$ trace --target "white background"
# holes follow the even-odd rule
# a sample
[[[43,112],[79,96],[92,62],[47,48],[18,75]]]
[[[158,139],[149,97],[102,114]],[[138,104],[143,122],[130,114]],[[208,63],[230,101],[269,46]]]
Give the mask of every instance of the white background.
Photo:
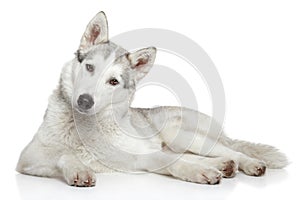
[[[0,3],[0,40],[1,62],[0,82],[1,102],[0,106],[1,128],[1,178],[0,185],[2,198],[17,199],[119,199],[174,199],[179,198],[200,199],[263,199],[282,199],[296,195],[299,176],[299,151],[300,75],[300,11],[300,1],[265,1],[261,0],[243,1],[239,0],[233,1],[181,1],[153,0],[149,1],[133,0],[120,1],[110,0],[101,1],[91,0],[78,1],[66,0],[39,1],[35,0],[20,1],[11,0]],[[129,175],[125,174],[105,175],[98,175],[98,183],[96,187],[86,189],[69,187],[59,180],[41,178],[19,175],[14,171],[20,152],[31,139],[40,124],[47,105],[47,99],[57,84],[61,68],[65,62],[72,58],[79,44],[80,38],[88,21],[100,10],[105,11],[109,21],[109,28],[111,37],[126,31],[141,28],[164,28],[182,33],[196,42],[206,51],[216,65],[224,85],[226,97],[226,130],[229,136],[252,141],[271,144],[279,148],[288,155],[291,163],[285,170],[269,170],[265,177],[258,178],[248,177],[240,174],[234,179],[223,180],[221,185],[208,186],[182,182],[174,179],[156,175]],[[199,109],[208,114],[211,110],[211,104],[205,87],[192,85],[199,100]],[[135,104],[139,105],[154,96],[152,89],[138,91]],[[174,101],[168,92],[161,90],[161,96],[148,105],[168,104],[167,100]],[[200,76],[199,85],[203,84]],[[170,59],[169,63],[175,63]]]

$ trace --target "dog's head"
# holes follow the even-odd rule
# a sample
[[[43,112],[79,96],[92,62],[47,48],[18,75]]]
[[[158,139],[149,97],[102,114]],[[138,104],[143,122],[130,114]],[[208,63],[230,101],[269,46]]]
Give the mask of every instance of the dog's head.
[[[156,53],[156,49],[152,47],[141,49],[131,53],[119,46],[109,41],[108,36],[108,27],[106,17],[104,13],[100,12],[93,18],[87,26],[80,43],[79,49],[76,54],[76,60],[73,66],[73,86],[72,101],[74,108],[83,113],[90,114],[96,113],[105,108],[111,105],[115,105],[126,102],[129,105],[131,97],[135,91],[135,87],[139,80],[143,78],[150,70],[154,62]]]

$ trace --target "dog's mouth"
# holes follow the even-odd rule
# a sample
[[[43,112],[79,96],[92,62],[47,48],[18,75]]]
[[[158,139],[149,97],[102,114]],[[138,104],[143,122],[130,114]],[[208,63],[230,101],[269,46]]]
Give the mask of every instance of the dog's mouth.
[[[81,107],[76,106],[72,109],[74,109],[79,113],[85,115],[91,115],[95,113],[93,108],[86,110],[79,108]]]

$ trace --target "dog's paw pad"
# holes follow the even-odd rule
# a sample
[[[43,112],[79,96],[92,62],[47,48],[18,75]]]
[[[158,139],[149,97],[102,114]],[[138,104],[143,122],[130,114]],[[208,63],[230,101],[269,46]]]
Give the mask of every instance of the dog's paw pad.
[[[251,162],[244,164],[244,165],[241,169],[245,174],[253,176],[261,176],[265,174],[266,170],[266,164],[262,161],[256,160],[252,160]]]
[[[222,163],[223,164],[221,170],[220,168],[221,173],[222,171],[223,177],[228,178],[234,177],[236,174],[237,169],[237,165],[233,160],[229,160]]]
[[[67,181],[69,185],[79,187],[91,187],[95,186],[96,182],[96,177],[94,173],[89,171],[79,171],[81,172],[77,172],[71,177]]]
[[[222,178],[222,173],[216,169],[209,169],[205,170],[205,172],[200,173],[199,177],[198,175],[198,180],[196,182],[204,184],[211,184],[211,185],[215,184],[219,184]]]
[[[207,176],[206,174],[202,174],[202,175],[205,179],[205,183],[213,185],[214,184],[219,184],[221,180],[222,176],[222,175],[223,174],[219,173],[213,176]]]
[[[264,175],[266,170],[266,166],[258,166],[260,167],[256,167],[256,173],[255,171],[254,176],[260,176]]]

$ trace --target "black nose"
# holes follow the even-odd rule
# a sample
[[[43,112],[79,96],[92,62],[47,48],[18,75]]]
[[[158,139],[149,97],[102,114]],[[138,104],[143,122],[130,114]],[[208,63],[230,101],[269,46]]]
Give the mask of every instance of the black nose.
[[[84,109],[82,110],[87,110],[91,108],[94,104],[94,102],[92,96],[88,94],[84,94],[80,95],[77,101],[79,108]]]

